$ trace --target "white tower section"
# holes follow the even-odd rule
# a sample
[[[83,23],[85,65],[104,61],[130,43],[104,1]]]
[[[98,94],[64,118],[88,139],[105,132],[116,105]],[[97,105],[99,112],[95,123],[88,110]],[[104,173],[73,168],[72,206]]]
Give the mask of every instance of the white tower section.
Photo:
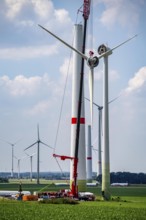
[[[88,133],[87,148],[87,182],[90,182],[88,183],[92,182],[92,152],[91,137],[91,125],[88,125]]]
[[[81,70],[81,56],[79,55],[75,52],[73,52],[73,66],[72,87],[72,108],[71,129],[71,157],[74,157],[75,153],[75,140],[76,136],[77,118],[78,107],[79,99],[80,76]],[[83,86],[82,99],[82,105],[80,123],[79,147],[78,154],[77,176],[77,180],[78,188],[79,191],[84,191],[86,188],[86,157],[85,136],[85,123],[84,102],[84,88]],[[74,48],[75,48],[80,51],[82,51],[83,37],[82,29],[82,25],[78,24],[77,23],[74,27],[75,31],[74,44]],[[71,159],[70,170],[70,186],[72,185],[73,175],[73,169],[74,169],[73,165],[73,161]]]

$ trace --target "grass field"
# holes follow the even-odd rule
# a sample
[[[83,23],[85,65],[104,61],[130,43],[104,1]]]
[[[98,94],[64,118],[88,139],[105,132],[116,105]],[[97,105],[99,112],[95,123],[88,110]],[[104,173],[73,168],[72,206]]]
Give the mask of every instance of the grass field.
[[[0,220],[61,220],[87,220],[85,219],[92,220],[112,220],[110,219],[117,220],[146,220],[146,186],[130,186],[128,187],[112,187],[111,190],[112,198],[114,198],[114,201],[110,201],[106,202],[101,200],[101,188],[97,187],[87,188],[88,191],[95,193],[97,197],[97,201],[91,202],[81,202],[77,205],[61,204],[41,204],[37,202],[14,201],[1,199],[0,202]],[[23,190],[36,191],[41,189],[46,186],[46,184],[42,184],[39,186],[35,184],[23,183],[22,186]],[[12,183],[10,184],[0,184],[0,190],[18,190],[18,183]],[[53,190],[58,190],[60,187],[55,187],[49,182],[47,189],[52,191]],[[117,197],[121,197],[119,201],[116,201]]]

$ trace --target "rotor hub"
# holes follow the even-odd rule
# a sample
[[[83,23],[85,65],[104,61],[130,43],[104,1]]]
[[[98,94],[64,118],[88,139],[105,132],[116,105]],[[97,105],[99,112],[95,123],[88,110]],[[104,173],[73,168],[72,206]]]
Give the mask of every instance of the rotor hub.
[[[99,61],[98,57],[94,56],[96,57],[92,57],[88,58],[87,63],[90,68],[94,68],[94,67],[98,66],[99,62]]]

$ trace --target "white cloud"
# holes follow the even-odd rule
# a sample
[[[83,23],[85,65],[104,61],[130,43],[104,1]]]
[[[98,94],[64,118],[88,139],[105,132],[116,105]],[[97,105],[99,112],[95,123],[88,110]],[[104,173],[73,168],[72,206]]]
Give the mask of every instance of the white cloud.
[[[19,13],[23,11],[25,7],[29,7],[29,9],[30,9],[36,13],[40,18],[44,18],[47,19],[49,15],[50,17],[51,15],[53,10],[54,10],[52,1],[45,0],[41,1],[43,0],[5,0],[7,8],[6,12],[6,16],[10,19],[15,19],[18,15],[19,17]]]
[[[49,79],[47,74],[45,74],[41,77],[42,76],[38,76],[30,77],[28,78],[22,75],[19,75],[14,78],[15,79],[11,79],[7,76],[4,76],[0,77],[0,87],[6,88],[4,89],[11,95],[15,97],[26,96],[34,95],[36,92],[42,88],[44,89],[44,87],[48,88],[52,86],[52,82]]]
[[[126,94],[129,94],[134,92],[141,91],[143,87],[146,83],[146,66],[144,67],[143,67],[140,69],[139,70],[135,75],[134,77],[129,80],[128,85],[128,86],[125,90]]]
[[[34,23],[32,20],[21,20],[23,21],[19,21],[18,20],[17,25],[25,27],[25,26],[29,27],[31,27],[35,24]]]
[[[20,0],[22,1],[18,0],[5,0],[7,7],[7,12],[6,14],[9,19],[12,19],[16,17],[21,10],[26,1],[27,0]]]
[[[41,101],[39,102],[30,109],[25,112],[26,114],[35,116],[36,115],[40,113],[45,113],[49,108],[52,104],[51,105],[50,101],[46,100]]]
[[[35,12],[42,18],[45,19],[47,19],[49,15],[49,17],[53,16],[53,11],[54,9],[52,1],[48,0],[50,1],[46,0],[42,1],[43,0],[31,0],[34,7]]]
[[[58,53],[58,49],[57,44],[54,44],[54,45],[47,46],[49,45],[38,46],[32,47],[33,46],[27,47],[11,48],[1,48],[0,51],[0,59],[9,59],[14,60],[27,59],[40,57],[44,56],[48,56],[53,55]]]
[[[115,70],[110,70],[109,73],[109,80],[113,82],[114,81],[118,80],[120,76],[119,75],[117,71]]]
[[[61,9],[59,10],[55,10],[55,14],[54,12],[55,16],[55,17],[58,23],[59,22],[61,25],[64,24],[62,25],[70,23],[71,19],[70,21],[68,10],[67,12],[65,9]]]
[[[133,26],[135,27],[138,23],[139,22],[140,6],[144,3],[141,1],[137,1],[139,2],[134,1],[126,0],[128,1],[122,0],[117,0],[119,1],[113,0],[101,0],[97,2],[100,3],[104,3],[106,9],[104,11],[101,16],[100,20],[102,24],[108,27],[108,28],[117,23],[118,23],[124,27],[127,26]]]
[[[58,28],[69,27],[71,23],[71,20],[68,12],[64,9],[55,9],[53,3],[53,1],[49,0],[5,0],[6,7],[5,10],[5,16],[12,22],[13,22],[18,25],[22,25],[22,26],[26,25],[30,26],[30,25],[34,24],[34,21],[40,23],[38,22],[43,22],[44,25],[49,27]]]

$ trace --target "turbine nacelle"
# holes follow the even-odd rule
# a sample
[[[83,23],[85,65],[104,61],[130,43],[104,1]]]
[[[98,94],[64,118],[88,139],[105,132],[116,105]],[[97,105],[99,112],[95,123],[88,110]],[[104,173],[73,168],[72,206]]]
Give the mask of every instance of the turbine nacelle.
[[[101,44],[98,48],[97,52],[98,52],[99,55],[101,55],[105,53],[106,53],[106,57],[107,56],[112,54],[112,50],[110,48],[103,44]],[[109,50],[109,54],[108,52]]]

